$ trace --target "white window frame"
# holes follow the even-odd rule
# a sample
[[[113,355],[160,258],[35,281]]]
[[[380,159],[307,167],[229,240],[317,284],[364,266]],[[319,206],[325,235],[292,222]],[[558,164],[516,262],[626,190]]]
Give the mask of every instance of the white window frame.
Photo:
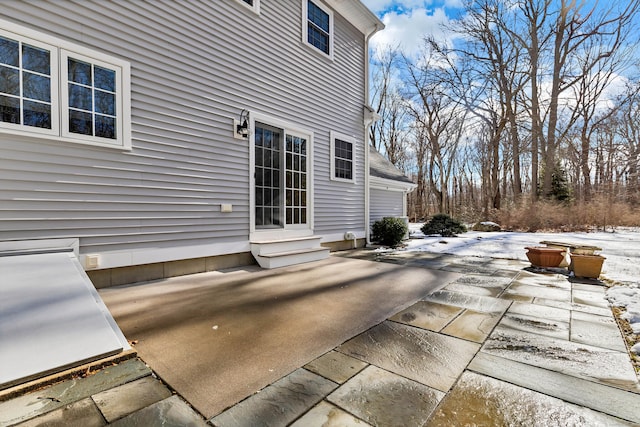
[[[330,179],[334,181],[350,183],[357,184],[356,176],[357,140],[353,137],[343,134],[332,131],[330,133]],[[336,177],[335,162],[336,158],[335,153],[335,139],[350,143],[352,144],[352,179],[348,179]]]
[[[89,142],[100,141],[113,141],[117,145],[121,145],[121,141],[123,130],[123,122],[120,116],[122,109],[122,91],[120,87],[122,79],[122,68],[93,58],[71,52],[61,48],[60,72],[61,80],[61,95],[62,101],[60,105],[65,107],[61,112],[62,137],[81,140]],[[69,131],[69,103],[67,86],[68,62],[69,58],[78,60],[115,71],[116,76],[115,80],[116,84],[116,139],[101,138],[95,136],[73,133]]]
[[[260,13],[260,0],[253,0],[253,5],[249,5],[249,4],[242,0],[237,0],[235,1],[244,7],[259,15]]]
[[[88,145],[126,150],[131,150],[131,97],[130,66],[129,62],[101,53],[2,19],[0,19],[0,35],[28,44],[50,50],[51,66],[50,76],[51,83],[52,129],[45,129],[0,122],[0,133],[6,133],[23,136],[38,137],[56,141],[79,143]],[[111,139],[78,134],[69,132],[68,127],[68,114],[67,61],[68,57],[74,58],[116,71],[116,139]]]
[[[329,18],[329,54],[322,51],[308,41],[308,0],[302,0],[302,38],[303,44],[307,46],[315,52],[323,56],[332,60],[334,59],[334,16],[332,10],[329,8],[319,0],[311,0],[315,5],[328,14]]]
[[[59,105],[58,94],[59,93],[58,84],[59,80],[57,76],[58,62],[57,48],[49,44],[0,29],[0,36],[18,41],[22,43],[44,49],[50,52],[50,66],[51,112],[51,129],[28,126],[21,124],[17,124],[0,121],[0,132],[21,133],[33,133],[43,135],[50,135],[54,136],[59,135],[59,108],[55,108]],[[23,98],[22,87],[20,97]]]

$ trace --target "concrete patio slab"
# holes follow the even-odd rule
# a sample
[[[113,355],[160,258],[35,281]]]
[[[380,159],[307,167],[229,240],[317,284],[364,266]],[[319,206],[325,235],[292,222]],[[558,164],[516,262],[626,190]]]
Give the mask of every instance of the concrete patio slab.
[[[421,383],[444,392],[448,391],[458,377],[481,346],[477,344],[414,327],[390,321],[385,321],[339,346],[338,351],[360,359],[389,371]]]
[[[446,272],[338,257],[331,257],[324,261],[273,270],[261,270],[254,268],[238,271],[204,273],[135,285],[100,290],[102,297],[128,339],[137,340],[136,349],[141,358],[151,365],[156,373],[207,418],[211,418],[225,409],[334,348],[338,345],[417,301],[457,277]]]
[[[336,405],[345,409],[374,426],[402,427],[423,426],[431,414],[445,394],[432,388],[374,366],[369,366],[326,398]]]
[[[556,398],[495,379],[469,372],[465,372],[455,386],[443,401],[436,412],[426,425],[430,427],[469,426],[515,426],[528,425],[551,426],[631,426],[631,423],[582,407],[568,403]]]

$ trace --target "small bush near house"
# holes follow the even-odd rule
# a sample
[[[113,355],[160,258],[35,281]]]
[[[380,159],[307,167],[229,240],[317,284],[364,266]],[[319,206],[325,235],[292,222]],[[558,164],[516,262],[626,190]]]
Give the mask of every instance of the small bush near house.
[[[465,226],[459,221],[446,214],[436,214],[426,223],[421,227],[421,231],[426,235],[430,235],[439,234],[444,237],[449,237],[454,236],[459,233],[465,233],[467,230]]]
[[[383,245],[393,247],[398,245],[404,238],[408,232],[408,228],[404,220],[400,218],[390,217],[384,217],[384,218],[375,222],[372,226],[372,239],[377,242]]]

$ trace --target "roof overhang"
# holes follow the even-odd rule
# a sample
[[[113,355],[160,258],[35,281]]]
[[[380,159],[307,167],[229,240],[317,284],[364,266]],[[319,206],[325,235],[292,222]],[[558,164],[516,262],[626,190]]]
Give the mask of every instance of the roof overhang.
[[[386,190],[391,191],[395,191],[410,192],[417,188],[417,184],[404,182],[373,176],[371,174],[370,179],[370,187],[372,188]]]
[[[365,35],[369,36],[383,29],[384,25],[374,13],[370,10],[359,0],[325,0],[326,3],[349,21],[353,25]]]

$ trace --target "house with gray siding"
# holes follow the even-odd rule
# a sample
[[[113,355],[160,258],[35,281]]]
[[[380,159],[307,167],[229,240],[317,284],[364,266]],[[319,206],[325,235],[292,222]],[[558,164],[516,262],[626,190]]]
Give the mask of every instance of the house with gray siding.
[[[369,187],[370,213],[370,222],[371,224],[385,217],[394,217],[407,218],[407,195],[418,186],[414,183],[373,147],[369,147],[369,163],[370,183]]]
[[[211,270],[257,261],[267,268],[324,258],[329,249],[364,243],[369,228],[367,128],[375,117],[367,106],[368,39],[384,25],[358,0],[271,0],[39,1],[3,0],[0,21],[0,250],[70,247],[97,287]]]

